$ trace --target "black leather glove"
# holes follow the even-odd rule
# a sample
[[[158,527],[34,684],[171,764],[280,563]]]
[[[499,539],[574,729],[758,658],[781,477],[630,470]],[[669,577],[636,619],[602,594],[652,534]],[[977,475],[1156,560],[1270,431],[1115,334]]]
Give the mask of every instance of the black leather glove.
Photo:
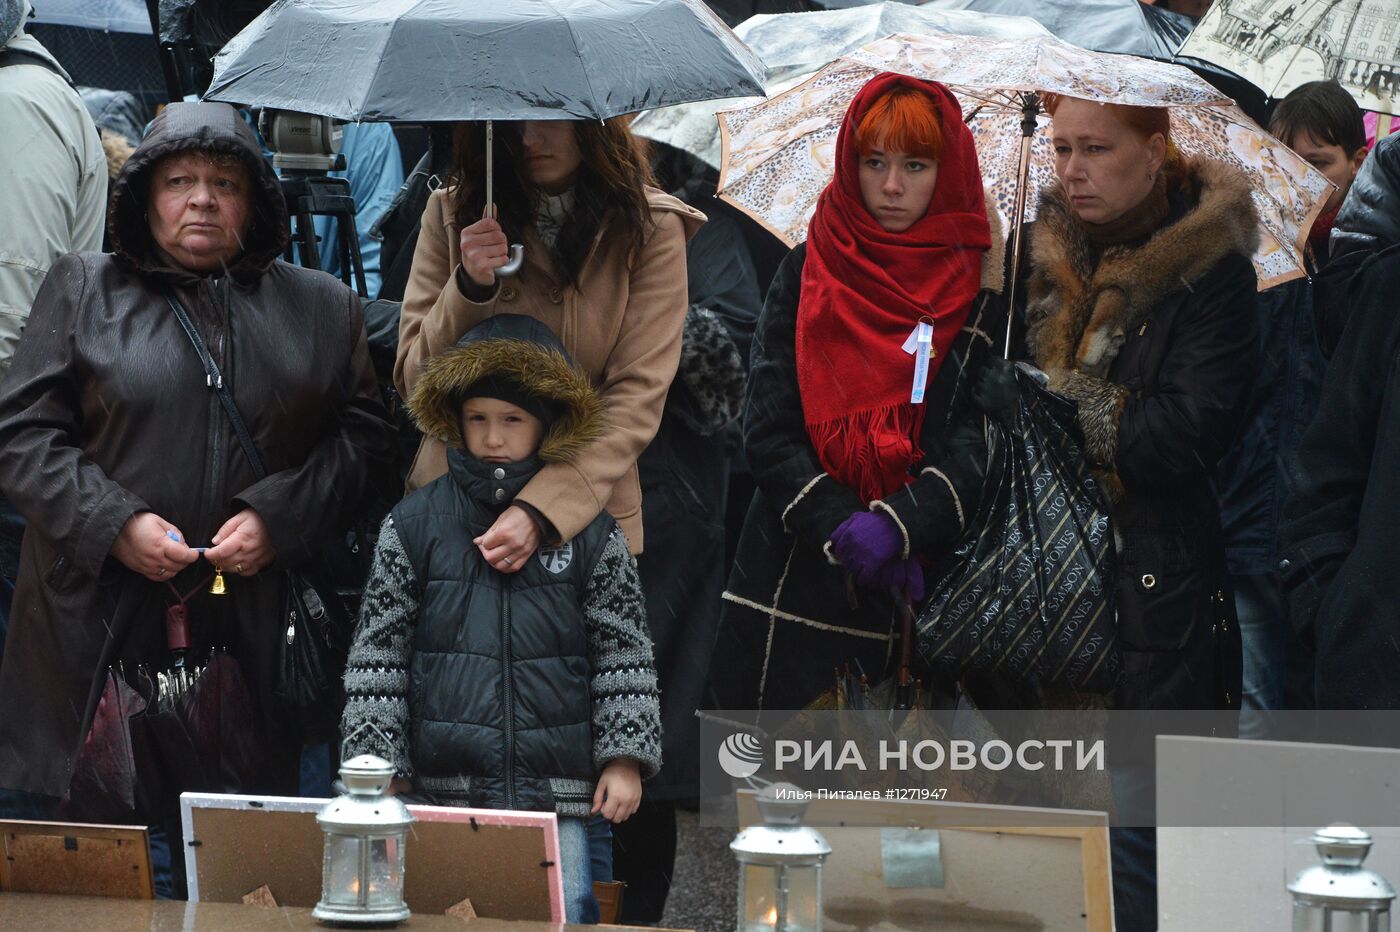
[[[1020,397],[1020,390],[1016,379],[1015,362],[997,357],[989,360],[976,375],[971,391],[972,400],[983,412],[994,417],[1010,415],[1015,409]]]

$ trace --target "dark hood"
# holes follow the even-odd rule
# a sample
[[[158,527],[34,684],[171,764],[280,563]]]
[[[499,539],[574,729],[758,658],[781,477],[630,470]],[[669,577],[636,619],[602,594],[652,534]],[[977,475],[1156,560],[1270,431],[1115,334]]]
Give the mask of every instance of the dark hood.
[[[1373,252],[1400,243],[1400,134],[1393,134],[1379,139],[1361,167],[1334,223],[1331,241],[1331,253],[1334,260],[1343,253],[1358,251]]]
[[[158,115],[113,185],[108,224],[113,252],[121,262],[139,273],[180,279],[183,275],[157,250],[145,216],[150,172],[159,160],[172,154],[196,151],[233,155],[245,162],[252,180],[253,216],[244,253],[229,266],[228,274],[243,283],[259,277],[284,250],[289,237],[287,211],[279,180],[264,156],[254,132],[236,109],[226,103],[171,103]]]
[[[543,322],[521,315],[504,314],[490,317],[467,332],[454,347],[428,359],[408,401],[408,409],[422,431],[454,447],[462,447],[459,414],[453,401],[468,387],[485,376],[504,376],[516,382],[529,394],[552,401],[562,410],[544,436],[537,456],[544,462],[571,461],[583,447],[597,439],[603,431],[604,402],[585,372],[570,357],[556,335]]]

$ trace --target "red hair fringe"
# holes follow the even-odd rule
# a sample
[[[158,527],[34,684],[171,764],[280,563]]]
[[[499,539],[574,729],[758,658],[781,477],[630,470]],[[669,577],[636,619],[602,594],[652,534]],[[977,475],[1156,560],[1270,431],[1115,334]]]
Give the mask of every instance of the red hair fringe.
[[[937,105],[931,97],[913,88],[900,85],[874,102],[861,120],[856,132],[855,148],[863,157],[879,147],[934,160],[941,156],[944,139]]]

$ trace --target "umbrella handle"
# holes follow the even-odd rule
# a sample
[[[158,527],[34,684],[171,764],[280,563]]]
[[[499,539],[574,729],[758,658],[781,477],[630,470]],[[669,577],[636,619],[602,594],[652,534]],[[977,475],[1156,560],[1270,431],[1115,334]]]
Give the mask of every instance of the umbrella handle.
[[[494,137],[494,122],[487,119],[485,130],[486,139],[485,182],[485,208],[488,215],[493,215]],[[520,244],[510,244],[510,257],[506,264],[496,269],[495,274],[496,278],[509,277],[518,274],[523,263],[524,246]]]
[[[519,273],[523,263],[524,246],[520,244],[510,244],[510,257],[506,264],[496,269],[495,274],[497,278],[510,277]]]

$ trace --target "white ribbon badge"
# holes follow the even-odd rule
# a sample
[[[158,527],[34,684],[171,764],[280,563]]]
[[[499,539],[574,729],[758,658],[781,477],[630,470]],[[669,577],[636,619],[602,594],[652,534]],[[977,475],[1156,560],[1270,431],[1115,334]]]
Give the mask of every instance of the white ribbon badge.
[[[915,363],[911,395],[911,404],[921,404],[924,400],[930,360],[933,353],[932,343],[933,335],[933,324],[927,320],[921,320],[903,344],[902,351],[915,356]]]

